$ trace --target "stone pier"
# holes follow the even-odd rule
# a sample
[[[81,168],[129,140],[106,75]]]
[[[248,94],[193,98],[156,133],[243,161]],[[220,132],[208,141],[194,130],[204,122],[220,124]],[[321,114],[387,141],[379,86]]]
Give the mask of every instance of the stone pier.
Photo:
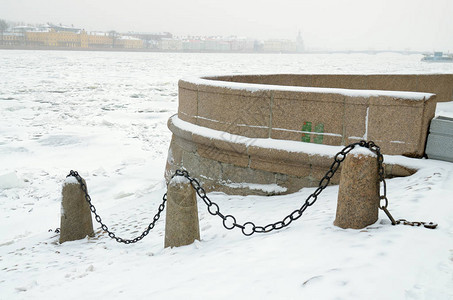
[[[167,207],[166,214],[165,237],[164,247],[177,247],[191,244],[196,240],[200,240],[200,235],[198,213],[196,195],[195,191],[192,187],[188,179],[182,176],[175,176],[169,182],[167,190]]]
[[[62,193],[61,213],[60,232],[60,237],[59,242],[62,243],[66,241],[70,241],[82,239],[88,236],[94,236],[92,220],[90,207],[85,198],[85,196],[78,182],[74,177],[71,176],[66,178],[63,186]],[[86,182],[82,179],[84,183]]]

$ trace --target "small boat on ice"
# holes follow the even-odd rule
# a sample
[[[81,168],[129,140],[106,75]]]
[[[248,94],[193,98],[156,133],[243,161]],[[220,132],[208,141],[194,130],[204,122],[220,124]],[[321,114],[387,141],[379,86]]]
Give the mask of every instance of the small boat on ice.
[[[425,55],[422,59],[422,61],[429,62],[453,62],[453,56],[452,54],[444,55],[443,52],[435,52],[432,54],[425,54]]]

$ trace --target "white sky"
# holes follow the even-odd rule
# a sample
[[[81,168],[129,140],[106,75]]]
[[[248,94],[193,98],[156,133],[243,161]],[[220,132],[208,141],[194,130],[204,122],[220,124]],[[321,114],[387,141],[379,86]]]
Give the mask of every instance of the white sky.
[[[300,29],[306,46],[310,49],[351,49],[358,50],[377,49],[438,51],[453,52],[453,0],[280,0],[276,1],[264,0],[159,0],[130,0],[124,1],[106,0],[0,0],[0,18],[10,21],[22,21],[26,23],[60,23],[90,30],[104,30],[152,32],[167,31],[177,35],[234,35],[265,39],[270,38],[295,38]]]

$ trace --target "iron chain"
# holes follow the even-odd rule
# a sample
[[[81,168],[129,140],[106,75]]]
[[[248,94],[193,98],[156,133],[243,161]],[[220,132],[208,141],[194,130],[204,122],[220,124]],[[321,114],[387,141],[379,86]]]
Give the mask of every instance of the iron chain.
[[[87,191],[87,187],[80,176],[77,171],[71,170],[67,177],[71,176],[75,177],[78,182],[79,183],[84,194],[84,196],[90,207],[91,212],[95,215],[95,220],[100,224],[102,229],[107,232],[109,237],[115,240],[120,243],[129,244],[135,243],[141,240],[148,235],[150,231],[154,228],[155,224],[159,219],[162,212],[165,208],[165,204],[167,200],[167,193],[164,194],[162,203],[158,206],[158,211],[153,218],[153,220],[143,232],[142,234],[132,239],[124,239],[116,236],[115,233],[109,230],[108,226],[103,223],[101,218],[98,214],[95,207],[91,202],[91,198]]]
[[[239,224],[234,216],[230,215],[223,215],[220,211],[219,206],[208,197],[206,192],[195,178],[190,177],[189,173],[185,170],[177,170],[173,176],[182,176],[188,179],[196,192],[206,205],[208,212],[212,215],[217,215],[222,219],[224,227],[229,230],[236,228],[240,229],[244,235],[249,236],[255,233],[267,233],[272,231],[281,229],[288,226],[294,221],[300,218],[307,208],[315,203],[321,193],[329,184],[331,179],[337,171],[349,152],[353,150],[356,146],[366,147],[372,151],[377,155],[379,181],[380,183],[380,201],[379,208],[384,211],[391,221],[393,225],[401,224],[415,226],[423,225],[427,228],[433,229],[438,225],[434,223],[416,222],[409,222],[403,219],[395,221],[388,210],[388,201],[386,193],[386,184],[384,176],[383,156],[379,147],[372,141],[368,142],[362,141],[348,145],[334,156],[334,161],[324,176],[320,181],[316,190],[308,197],[300,208],[295,210],[280,221],[263,226],[257,226],[252,222],[249,221],[242,224]]]
[[[393,225],[403,224],[413,226],[422,226],[432,229],[436,228],[438,224],[431,222],[410,222],[404,219],[395,220],[388,210],[388,203],[385,178],[385,174],[383,164],[383,155],[381,154],[380,147],[373,142],[360,141],[349,145],[344,148],[334,156],[334,160],[329,169],[319,183],[315,191],[307,197],[305,201],[300,208],[295,210],[287,216],[281,220],[264,226],[257,226],[252,222],[248,221],[240,225],[234,216],[222,214],[218,205],[209,198],[197,179],[191,177],[186,170],[177,170],[172,177],[181,176],[187,178],[199,197],[203,200],[207,207],[208,212],[212,215],[221,217],[224,228],[231,230],[238,227],[244,235],[249,236],[255,233],[266,233],[284,228],[288,226],[294,221],[300,218],[308,207],[312,206],[317,201],[318,197],[330,183],[331,179],[335,174],[346,157],[356,146],[366,147],[372,151],[377,155],[379,182],[380,182],[380,199],[379,208],[384,211]],[[91,198],[87,191],[87,187],[78,173],[72,169],[67,177],[74,176],[80,185],[91,211],[95,216],[95,220],[100,224],[102,229],[107,232],[109,237],[121,243],[129,244],[138,242],[146,236],[154,228],[155,224],[159,219],[162,212],[165,208],[165,204],[167,200],[167,193],[164,194],[162,203],[158,206],[158,211],[151,222],[141,235],[133,239],[125,239],[118,237],[104,224],[95,207],[91,202]]]
[[[330,181],[349,152],[357,145],[366,146],[366,142],[362,141],[360,142],[351,144],[343,148],[340,152],[335,155],[334,160],[330,168],[325,175],[320,181],[317,189],[310,195],[307,198],[301,207],[297,209],[281,220],[264,226],[257,226],[252,222],[246,222],[241,225],[237,221],[235,217],[231,215],[223,215],[220,211],[219,206],[208,197],[205,190],[201,186],[199,182],[194,178],[190,177],[186,170],[177,170],[173,176],[182,176],[188,179],[198,195],[208,207],[208,212],[212,215],[218,215],[223,221],[223,225],[226,229],[231,230],[238,227],[244,235],[249,236],[255,233],[266,233],[284,228],[290,225],[294,221],[300,218],[307,208],[315,203],[323,190],[329,185]]]
[[[386,193],[386,182],[384,177],[385,171],[384,173],[383,160],[384,162],[383,156],[380,151],[380,147],[378,146],[372,141],[368,142],[362,141],[359,143],[364,143],[363,146],[368,148],[376,153],[377,157],[378,165],[378,171],[380,186],[380,201],[379,208],[384,211],[384,212],[390,220],[392,225],[398,225],[400,224],[414,226],[419,226],[424,225],[425,228],[431,229],[435,229],[437,226],[437,224],[432,222],[420,222],[416,221],[412,222],[402,219],[395,220],[387,208],[389,203]]]

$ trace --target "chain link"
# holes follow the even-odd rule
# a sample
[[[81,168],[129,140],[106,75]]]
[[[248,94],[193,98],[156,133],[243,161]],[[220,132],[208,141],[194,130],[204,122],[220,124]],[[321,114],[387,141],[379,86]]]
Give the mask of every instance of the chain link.
[[[110,238],[115,239],[118,243],[130,244],[135,243],[141,240],[148,235],[150,231],[154,228],[155,224],[159,219],[162,212],[165,208],[165,204],[167,200],[167,193],[164,194],[162,203],[158,206],[158,211],[153,218],[153,220],[143,232],[142,234],[132,239],[124,239],[116,236],[116,234],[110,230],[109,230],[108,226],[103,223],[101,218],[98,214],[95,207],[91,202],[91,198],[87,191],[87,187],[80,176],[77,171],[71,170],[67,177],[71,176],[75,177],[78,182],[79,183],[84,194],[84,196],[90,207],[91,212],[95,215],[95,220],[100,224],[102,229],[106,232]]]

